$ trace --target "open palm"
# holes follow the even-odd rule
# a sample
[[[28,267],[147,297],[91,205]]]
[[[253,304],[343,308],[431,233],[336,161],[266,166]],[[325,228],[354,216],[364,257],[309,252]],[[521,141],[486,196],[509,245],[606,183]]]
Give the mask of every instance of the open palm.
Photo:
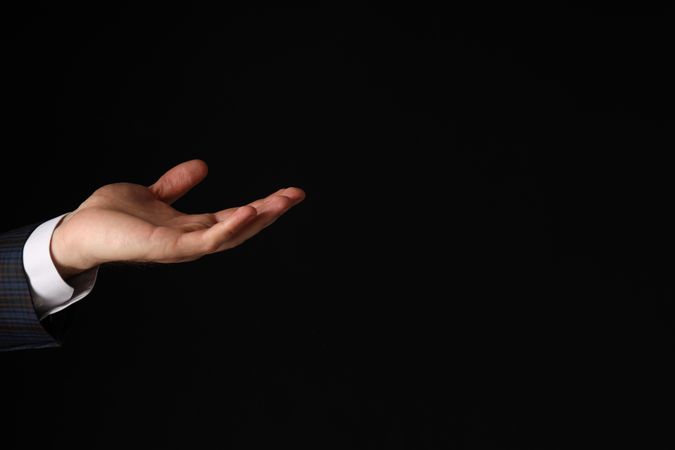
[[[150,187],[127,183],[110,184],[97,190],[74,212],[66,216],[54,233],[52,241],[52,255],[59,271],[65,278],[107,262],[120,261],[155,262],[167,263],[188,261],[237,246],[269,225],[289,209],[304,199],[304,192],[297,188],[286,188],[244,206],[225,209],[214,213],[187,215],[169,206],[204,179],[208,171],[206,164],[198,159],[180,164],[169,171]]]

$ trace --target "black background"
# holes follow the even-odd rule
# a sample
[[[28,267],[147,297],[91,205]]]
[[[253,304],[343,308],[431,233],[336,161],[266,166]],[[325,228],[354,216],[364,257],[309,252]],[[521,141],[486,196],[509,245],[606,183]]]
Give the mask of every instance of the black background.
[[[202,157],[212,167],[209,178],[176,206],[187,212],[211,211],[248,201],[283,186],[296,185],[307,190],[307,201],[243,247],[182,266],[103,266],[94,293],[66,311],[70,325],[64,348],[1,354],[1,448],[252,448],[291,445],[295,448],[555,448],[626,443],[672,448],[673,394],[673,184],[670,157],[673,147],[672,9],[646,12],[627,8],[575,8],[562,3],[539,8],[504,6],[463,7],[347,5],[301,7],[105,4],[69,6],[34,3],[2,9],[2,155],[3,230],[39,222],[76,208],[96,187],[119,180],[149,184],[175,163]]]

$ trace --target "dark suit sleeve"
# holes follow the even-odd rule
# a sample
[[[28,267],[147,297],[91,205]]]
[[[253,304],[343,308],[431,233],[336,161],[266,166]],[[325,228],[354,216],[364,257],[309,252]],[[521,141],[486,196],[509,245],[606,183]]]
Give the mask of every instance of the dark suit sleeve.
[[[33,225],[16,230],[0,234],[0,351],[7,350],[29,349],[59,346],[59,344],[41,324],[33,304],[26,274],[23,265],[23,248],[30,235],[37,225]]]

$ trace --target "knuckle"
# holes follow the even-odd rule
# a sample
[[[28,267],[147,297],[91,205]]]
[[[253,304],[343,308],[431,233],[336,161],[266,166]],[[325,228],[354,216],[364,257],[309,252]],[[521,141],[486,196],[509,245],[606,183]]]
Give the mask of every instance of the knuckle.
[[[222,241],[229,241],[234,237],[235,233],[231,228],[228,228],[228,229],[224,231],[222,237]]]

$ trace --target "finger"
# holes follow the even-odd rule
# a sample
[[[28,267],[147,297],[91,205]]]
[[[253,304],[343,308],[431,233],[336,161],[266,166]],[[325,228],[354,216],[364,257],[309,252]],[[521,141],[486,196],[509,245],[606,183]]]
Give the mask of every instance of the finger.
[[[231,214],[227,220],[217,223],[210,228],[191,232],[185,233],[178,238],[173,252],[172,259],[181,259],[202,256],[217,251],[226,242],[230,240],[251,221],[257,216],[257,211],[253,208],[249,206],[244,206],[239,208]]]
[[[226,220],[230,217],[232,213],[233,213],[240,208],[238,207],[234,207],[232,208],[228,208],[215,213],[214,212],[214,216],[218,222],[221,222]]]
[[[234,207],[232,208],[228,208],[215,213],[214,215],[219,222],[226,220],[231,214],[240,207]],[[282,192],[285,189],[280,189],[280,190],[263,198],[250,203],[247,205],[256,208],[257,211],[264,203],[266,201],[278,193]]]
[[[277,191],[262,199],[256,200],[248,205],[258,208],[265,202],[275,195],[283,195],[289,198],[294,203],[304,200],[305,195],[304,191],[298,188],[293,187],[289,188],[284,188]]]
[[[272,198],[278,195],[282,195],[289,198],[293,204],[297,204],[305,198],[305,192],[298,188],[284,188],[273,193],[264,198],[249,203],[249,205],[259,210]],[[228,208],[215,213],[214,215],[219,222],[225,220],[238,208]]]
[[[267,227],[274,223],[277,219],[299,203],[305,198],[305,192],[298,188],[287,188],[280,191],[283,195],[276,193],[269,197],[256,208],[258,212],[257,217],[252,221],[233,238],[233,246],[239,245],[250,238],[254,236]]]
[[[169,204],[173,203],[202,181],[207,176],[208,170],[206,163],[200,160],[191,160],[180,164],[174,167],[161,176],[158,181],[148,188],[161,200]]]
[[[236,233],[232,235],[230,239],[224,242],[217,251],[221,251],[238,246],[242,243],[251,238],[276,221],[282,215],[298,203],[287,196],[275,195],[262,206],[255,218],[249,222]]]
[[[305,199],[306,195],[304,191],[304,190],[301,189],[296,187],[289,187],[284,190],[283,195],[290,198],[294,204],[296,204]]]

